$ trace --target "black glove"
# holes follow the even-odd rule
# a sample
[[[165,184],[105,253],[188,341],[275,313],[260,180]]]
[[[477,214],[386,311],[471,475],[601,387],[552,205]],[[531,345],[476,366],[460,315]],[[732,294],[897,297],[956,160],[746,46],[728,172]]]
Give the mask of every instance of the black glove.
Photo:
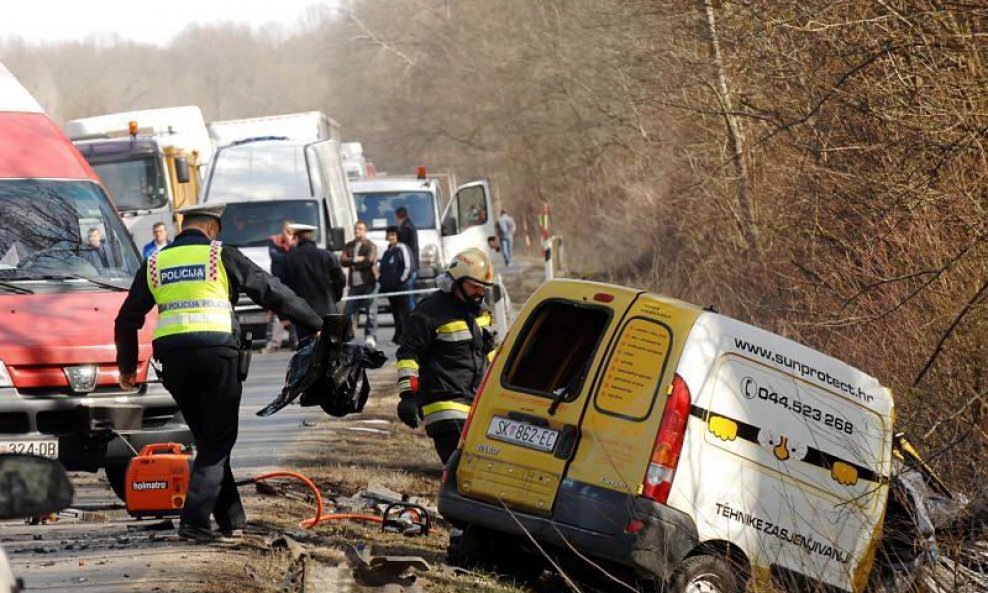
[[[413,396],[409,395],[403,395],[400,399],[397,409],[397,415],[402,422],[411,428],[417,428],[420,420],[424,418],[419,405]]]

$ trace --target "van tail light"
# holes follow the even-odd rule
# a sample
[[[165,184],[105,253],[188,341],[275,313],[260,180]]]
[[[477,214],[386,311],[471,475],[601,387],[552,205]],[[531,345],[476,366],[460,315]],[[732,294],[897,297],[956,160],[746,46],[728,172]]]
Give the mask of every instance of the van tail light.
[[[689,389],[684,380],[677,373],[673,380],[653,449],[643,485],[643,495],[665,505],[668,498],[684,441],[691,403]]]
[[[475,395],[460,435],[459,446],[462,447],[467,435],[479,401],[495,365],[501,348],[496,348],[494,354],[490,361],[477,391]]]

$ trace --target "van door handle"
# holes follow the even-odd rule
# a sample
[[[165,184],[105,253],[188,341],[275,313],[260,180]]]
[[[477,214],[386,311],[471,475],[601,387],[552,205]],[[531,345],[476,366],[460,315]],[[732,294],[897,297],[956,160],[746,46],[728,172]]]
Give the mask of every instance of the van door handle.
[[[579,441],[580,431],[577,426],[569,425],[565,425],[562,429],[557,445],[553,454],[557,459],[568,460],[573,454]]]
[[[507,415],[510,419],[527,423],[542,427],[548,427],[550,422],[546,419],[532,414],[514,411],[509,411]]]

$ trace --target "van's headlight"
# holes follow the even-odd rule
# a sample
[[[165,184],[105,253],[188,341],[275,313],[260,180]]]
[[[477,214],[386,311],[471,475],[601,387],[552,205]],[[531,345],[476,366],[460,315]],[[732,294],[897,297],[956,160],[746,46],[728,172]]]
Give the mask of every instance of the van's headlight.
[[[0,360],[0,388],[9,387],[13,387],[13,383],[9,373],[4,363]]]
[[[157,383],[161,381],[158,375],[159,370],[157,366],[157,361],[153,358],[148,361],[148,368],[146,380],[147,383]]]
[[[433,244],[428,244],[420,250],[420,265],[430,267],[439,263],[439,251],[437,245]]]

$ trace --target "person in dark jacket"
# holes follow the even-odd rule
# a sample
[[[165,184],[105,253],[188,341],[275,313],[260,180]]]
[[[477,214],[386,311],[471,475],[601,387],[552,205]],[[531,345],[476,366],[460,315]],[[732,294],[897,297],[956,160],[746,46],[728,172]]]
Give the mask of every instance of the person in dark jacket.
[[[456,448],[463,425],[488,364],[488,355],[494,350],[494,340],[490,330],[492,315],[482,307],[485,291],[494,281],[493,266],[487,254],[478,249],[470,248],[455,256],[445,272],[437,281],[440,290],[423,300],[408,319],[396,353],[400,399],[396,414],[409,427],[416,428],[420,420],[424,420],[426,432],[433,440],[441,461],[445,464]]]
[[[295,238],[291,226],[295,222],[290,219],[285,219],[282,224],[281,232],[268,238],[267,243],[271,274],[284,282],[284,262],[286,254],[295,246]],[[294,328],[290,326],[290,321],[280,319],[269,311],[268,316],[267,342],[264,352],[272,352],[281,347],[283,342],[287,341],[292,348],[297,340]]]
[[[377,279],[375,270],[377,263],[377,248],[373,241],[367,238],[367,224],[359,220],[354,227],[355,239],[345,244],[341,257],[342,266],[349,268],[348,284],[349,288],[349,297],[373,297],[378,291]],[[347,300],[343,311],[347,319],[347,340],[354,336],[354,328],[358,324],[360,311],[366,311],[367,319],[364,328],[365,344],[371,348],[376,348],[377,307],[375,298]]]
[[[290,227],[295,234],[297,246],[286,255],[285,261],[284,278],[285,284],[301,297],[321,316],[338,313],[337,302],[342,298],[345,286],[345,277],[339,262],[334,254],[320,247],[313,241],[316,226],[294,223]],[[301,326],[298,331],[300,341],[314,333]]]
[[[388,248],[381,258],[379,274],[380,288],[383,293],[403,292],[409,289],[412,270],[410,250],[406,244],[399,242],[399,231],[397,227],[391,226],[386,229],[386,235],[388,242]],[[409,304],[407,295],[388,297],[394,320],[395,334],[393,340],[397,343],[404,330],[405,322],[409,314]]]
[[[240,330],[233,308],[242,288],[253,301],[290,319],[316,334],[323,324],[319,315],[283,284],[247,259],[238,249],[217,242],[223,207],[209,205],[182,209],[184,229],[169,246],[153,254],[140,268],[114,322],[120,388],[132,392],[137,382],[138,334],[151,307],[158,306],[158,316],[152,342],[154,357],[162,363],[161,379],[166,389],[173,395],[191,431],[197,448],[186,499],[180,517],[179,536],[196,541],[216,541],[235,536],[247,521],[230,466],[230,455],[237,439],[239,406],[242,390],[238,352]],[[220,533],[211,530],[210,516],[215,517]]]
[[[408,215],[407,209],[403,206],[396,209],[395,214],[398,232],[398,241],[407,246],[410,252],[411,260],[411,271],[408,283],[410,287],[409,290],[414,289],[416,285],[419,265],[419,247],[417,229],[411,220]],[[409,305],[409,310],[414,310],[416,305],[415,300],[415,294],[408,295]]]

